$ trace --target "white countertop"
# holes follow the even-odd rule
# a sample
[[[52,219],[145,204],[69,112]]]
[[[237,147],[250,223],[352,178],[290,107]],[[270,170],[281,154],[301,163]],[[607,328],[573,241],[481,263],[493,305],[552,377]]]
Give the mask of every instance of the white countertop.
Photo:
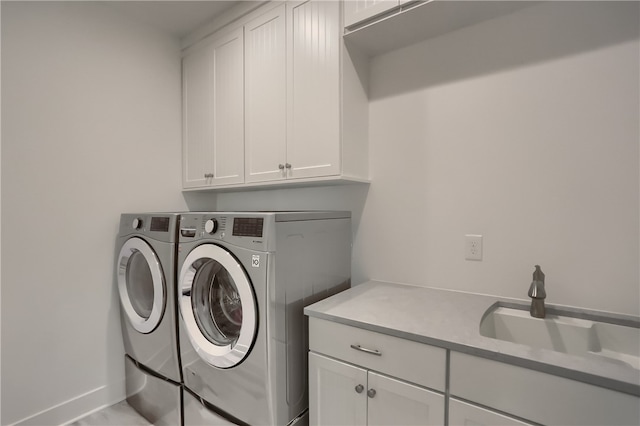
[[[341,323],[365,329],[516,365],[640,396],[640,371],[628,365],[580,356],[566,354],[490,338],[480,335],[479,328],[483,315],[496,301],[508,306],[514,304],[523,305],[524,301],[482,295],[384,282],[369,281],[306,307],[303,312],[308,316]],[[593,311],[581,311],[574,308],[574,312],[597,313]]]

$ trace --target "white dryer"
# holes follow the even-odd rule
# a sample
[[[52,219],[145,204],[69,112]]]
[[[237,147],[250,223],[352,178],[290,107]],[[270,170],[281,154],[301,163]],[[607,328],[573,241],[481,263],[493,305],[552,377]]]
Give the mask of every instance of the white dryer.
[[[238,424],[271,425],[303,424],[308,421],[307,368],[307,320],[303,313],[303,307],[350,287],[351,243],[351,212],[212,212],[182,214],[178,258],[179,335],[185,394],[201,404],[185,405],[184,424],[188,426],[201,424],[203,410],[211,416]]]
[[[154,425],[180,425],[182,420],[181,387],[182,379],[178,347],[176,289],[176,259],[180,213],[144,213],[140,214],[122,214],[116,246],[116,276],[120,298],[122,331],[125,350],[125,366],[127,398],[129,404]]]

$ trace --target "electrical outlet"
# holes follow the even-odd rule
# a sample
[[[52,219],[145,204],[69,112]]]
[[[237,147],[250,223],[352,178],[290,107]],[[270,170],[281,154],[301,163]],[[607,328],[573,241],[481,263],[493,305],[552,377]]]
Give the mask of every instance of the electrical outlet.
[[[476,235],[467,234],[465,237],[465,260],[482,260],[482,235]]]

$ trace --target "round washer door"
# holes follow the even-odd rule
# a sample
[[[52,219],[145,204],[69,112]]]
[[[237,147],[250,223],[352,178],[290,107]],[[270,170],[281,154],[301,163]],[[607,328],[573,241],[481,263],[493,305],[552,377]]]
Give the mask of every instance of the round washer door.
[[[220,246],[209,244],[204,244],[193,249],[186,258],[181,269],[179,279],[179,302],[180,312],[189,338],[199,356],[210,365],[220,368],[230,368],[240,363],[250,352],[257,330],[257,311],[253,287],[244,269],[234,256]]]
[[[127,240],[121,248],[118,258],[118,264],[117,278],[121,305],[130,323],[138,332],[147,334],[153,331],[161,321],[164,311],[166,295],[164,275],[158,258],[151,246],[141,238],[134,237]]]

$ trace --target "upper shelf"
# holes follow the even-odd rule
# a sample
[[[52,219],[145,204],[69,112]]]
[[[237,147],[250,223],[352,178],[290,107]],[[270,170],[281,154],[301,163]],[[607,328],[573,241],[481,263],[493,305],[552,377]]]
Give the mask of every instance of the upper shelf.
[[[394,9],[383,15],[345,29],[344,38],[346,43],[350,46],[356,47],[368,56],[375,56],[431,38],[499,16],[506,15],[541,2],[537,1],[492,1],[474,0],[468,1],[446,0],[429,0],[406,3]]]

